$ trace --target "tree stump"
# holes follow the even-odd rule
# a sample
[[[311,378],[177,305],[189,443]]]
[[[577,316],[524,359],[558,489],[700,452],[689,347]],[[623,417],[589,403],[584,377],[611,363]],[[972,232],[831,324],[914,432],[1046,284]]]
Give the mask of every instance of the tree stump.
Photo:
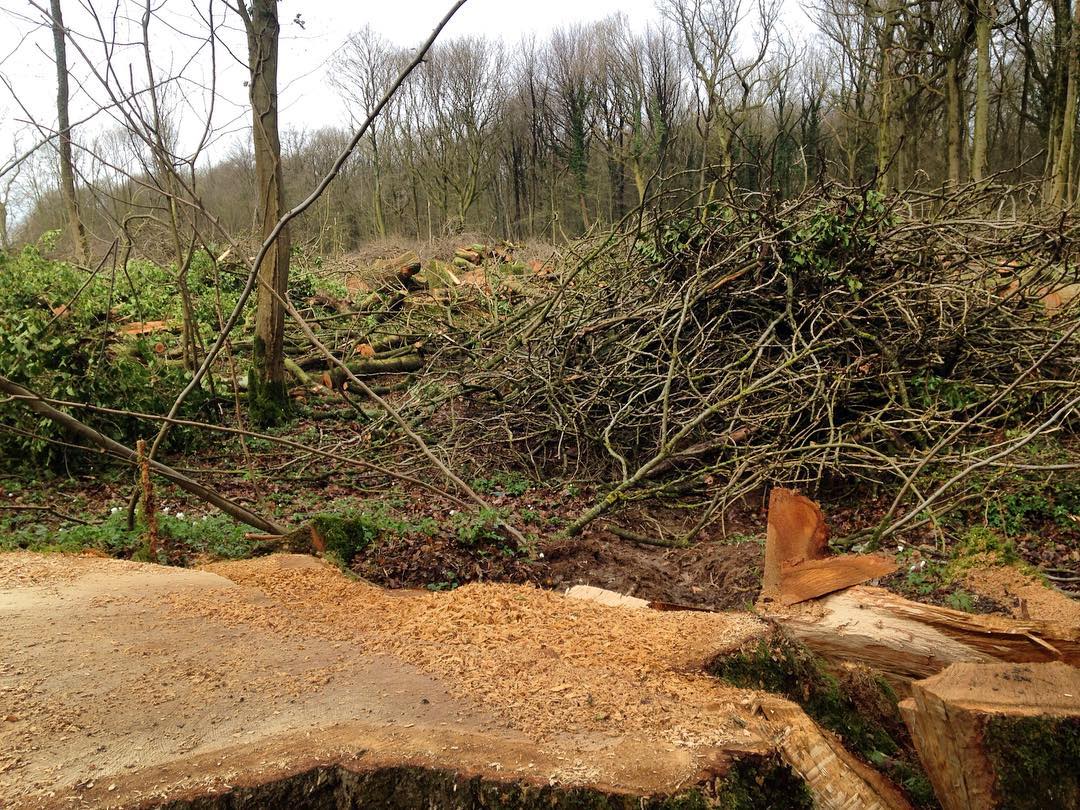
[[[1080,670],[1061,662],[1036,664],[955,663],[935,676],[911,683],[911,696],[900,703],[901,713],[912,734],[916,749],[944,810],[985,810],[989,808],[1080,808]]]

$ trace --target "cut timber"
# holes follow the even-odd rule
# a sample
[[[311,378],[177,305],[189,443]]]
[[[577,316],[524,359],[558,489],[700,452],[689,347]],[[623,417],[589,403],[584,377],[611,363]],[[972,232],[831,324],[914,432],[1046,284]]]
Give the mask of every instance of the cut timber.
[[[770,495],[762,593],[762,598],[779,598],[782,592],[782,569],[784,565],[794,565],[805,561],[821,558],[827,554],[828,531],[821,511],[817,504],[793,490],[782,488],[774,488]]]
[[[890,559],[874,555],[844,555],[831,558],[828,553],[828,529],[819,506],[813,501],[790,489],[774,488],[770,495],[763,582],[761,598],[764,602],[779,601],[788,605],[808,600],[891,573],[897,568]]]
[[[792,605],[822,596],[852,585],[862,583],[894,572],[897,566],[891,560],[877,555],[859,555],[851,554],[816,560],[811,560],[792,566],[782,566],[782,572],[780,601],[786,605]]]
[[[587,585],[577,585],[570,588],[566,593],[568,598],[589,601],[613,607],[622,607],[634,609],[644,609],[649,607],[649,601],[642,599],[622,594],[609,590]]]
[[[918,752],[944,810],[980,810],[997,807],[1080,808],[1080,670],[1061,663],[1039,664],[954,664],[936,676],[912,683],[912,696],[899,704]]]
[[[575,585],[568,589],[565,594],[568,598],[593,602],[607,606],[633,609],[637,610],[648,609],[662,611],[684,611],[708,613],[718,612],[710,609],[655,600],[648,600],[623,594],[618,592],[593,586],[583,585]]]
[[[408,251],[398,256],[376,262],[372,268],[368,281],[372,291],[377,292],[397,287],[409,287],[411,279],[419,273],[422,265],[419,257],[414,251]]]
[[[823,810],[910,810],[911,806],[899,791],[884,777],[852,756],[833,735],[823,730],[796,705],[783,700],[771,699],[761,705],[762,712],[771,725],[782,729],[775,742],[784,761],[803,778],[814,800],[814,807]]]
[[[765,607],[762,615],[777,622],[784,630],[813,651],[829,659],[863,664],[878,670],[900,682],[934,675],[952,663],[1001,661],[1019,663],[1063,661],[1074,666],[1080,665],[1080,628],[1049,622],[970,614],[937,606],[911,602],[881,588],[858,586],[788,609],[777,606]]]
[[[349,364],[349,371],[356,376],[375,376],[384,374],[417,372],[422,366],[422,360],[418,354],[411,353],[397,356],[364,358]],[[336,390],[348,385],[348,374],[340,368],[335,368],[329,372],[330,386]]]

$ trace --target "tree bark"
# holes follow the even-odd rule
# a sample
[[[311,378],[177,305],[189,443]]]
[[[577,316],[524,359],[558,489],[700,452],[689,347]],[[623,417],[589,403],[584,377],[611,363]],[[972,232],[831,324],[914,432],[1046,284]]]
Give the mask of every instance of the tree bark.
[[[976,27],[976,84],[972,163],[971,168],[972,178],[976,183],[984,181],[987,167],[989,106],[990,84],[990,42],[993,8],[993,0],[983,0],[979,5]]]
[[[962,87],[958,65],[959,58],[955,55],[950,55],[946,61],[946,77],[945,81],[946,103],[946,136],[949,185],[954,188],[959,186],[961,179],[962,146],[961,125]]]
[[[1071,170],[1071,162],[1077,110],[1077,97],[1080,92],[1080,27],[1080,1],[1074,4],[1074,11],[1068,49],[1068,65],[1063,118],[1061,124],[1061,132],[1051,178],[1051,190],[1048,201],[1053,205],[1065,205],[1069,204],[1068,193],[1068,181]]]
[[[269,237],[285,211],[278,118],[277,82],[279,26],[276,0],[251,0],[250,8],[242,1],[237,5],[247,30],[249,56],[249,96],[252,109],[253,137],[258,195],[257,221],[262,239]],[[288,401],[284,360],[284,311],[278,298],[287,296],[290,247],[288,230],[284,227],[258,269],[259,274],[252,362],[249,378],[249,411],[254,423],[263,427],[278,424],[288,417]]]
[[[89,265],[90,261],[88,243],[80,212],[75,185],[69,111],[69,82],[66,52],[66,37],[60,0],[50,0],[54,49],[57,77],[57,103],[61,192],[63,196],[69,230],[75,249],[84,264]]]

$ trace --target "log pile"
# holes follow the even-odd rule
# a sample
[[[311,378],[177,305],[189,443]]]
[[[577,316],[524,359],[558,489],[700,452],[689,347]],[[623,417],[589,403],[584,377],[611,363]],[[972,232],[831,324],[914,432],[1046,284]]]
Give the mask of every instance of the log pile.
[[[517,245],[506,243],[460,245],[450,256],[422,259],[414,250],[378,260],[355,272],[361,280],[350,285],[355,297],[346,300],[319,292],[305,301],[325,340],[355,376],[412,375],[426,367],[430,355],[438,353],[441,341],[457,344],[457,336],[445,337],[455,321],[473,322],[467,310],[484,311],[487,299],[521,294],[523,278],[535,275],[533,268],[516,257]],[[310,391],[347,388],[346,371],[328,368],[325,356],[315,353],[289,359],[288,368],[299,383]]]
[[[906,697],[898,706],[944,810],[975,810],[998,807],[1080,807],[1080,628],[1051,622],[976,615],[906,600],[884,589],[860,584],[889,570],[884,560],[859,555],[827,556],[827,530],[817,505],[794,491],[775,490],[770,500],[764,587],[757,609],[783,632],[835,666],[857,664],[882,674]]]

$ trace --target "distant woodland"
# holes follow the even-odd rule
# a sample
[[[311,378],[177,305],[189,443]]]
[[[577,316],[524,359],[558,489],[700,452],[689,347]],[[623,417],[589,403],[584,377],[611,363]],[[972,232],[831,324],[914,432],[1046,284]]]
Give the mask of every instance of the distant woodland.
[[[793,198],[823,179],[889,191],[936,191],[986,179],[1021,186],[1015,198],[1058,206],[1075,201],[1079,158],[1074,147],[1080,77],[1080,9],[1062,0],[908,0],[818,0],[803,9],[812,25],[792,32],[791,15],[769,0],[660,0],[658,22],[643,27],[619,16],[511,44],[475,36],[441,40],[371,127],[339,179],[291,229],[293,244],[324,255],[341,252],[386,235],[423,239],[472,230],[557,242],[618,221],[643,201],[745,194]],[[192,198],[236,239],[253,233],[257,190],[254,156],[245,138],[216,162],[172,148],[168,133],[199,126],[169,108],[169,78],[163,81],[159,108],[145,122],[155,140],[132,136],[138,120],[95,135],[72,127],[75,185],[86,234],[102,250],[118,231],[145,246],[161,243],[160,217],[143,216],[162,207],[156,160],[187,168]],[[281,157],[287,205],[303,197],[330,168],[354,128],[389,87],[410,55],[368,29],[353,34],[334,57],[330,77],[341,97],[341,128],[282,131]],[[45,149],[3,180],[7,216],[2,236],[7,247],[64,226],[66,212],[54,153]]]

